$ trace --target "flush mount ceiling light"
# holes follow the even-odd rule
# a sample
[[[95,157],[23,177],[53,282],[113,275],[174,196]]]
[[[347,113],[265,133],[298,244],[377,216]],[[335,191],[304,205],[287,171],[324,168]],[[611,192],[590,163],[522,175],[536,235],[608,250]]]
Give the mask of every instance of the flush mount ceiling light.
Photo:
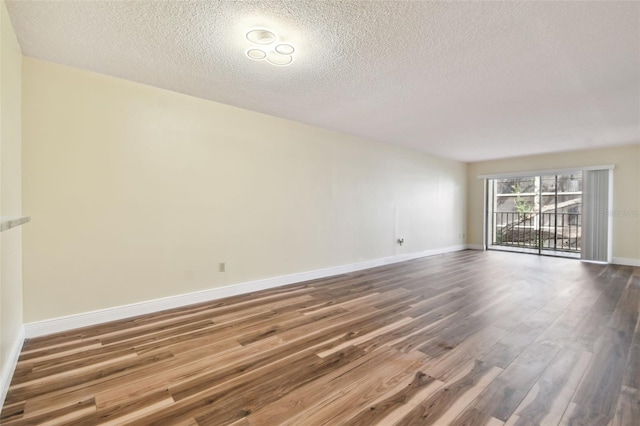
[[[289,55],[293,54],[295,50],[294,47],[288,44],[280,44],[276,46],[275,47],[275,51],[280,54],[285,55]]]
[[[275,51],[268,52],[266,58],[267,62],[272,64],[281,66],[288,65],[293,61],[292,55],[285,55],[281,54],[274,50]]]
[[[276,33],[270,30],[261,28],[247,30],[245,37],[253,46],[246,50],[246,54],[250,59],[258,61],[265,60],[272,65],[281,66],[290,65],[293,61],[293,54],[295,50],[294,46],[289,43],[284,43],[279,41]]]
[[[272,32],[268,30],[262,29],[255,29],[247,32],[246,37],[249,41],[255,44],[263,45],[267,45],[273,43],[276,39],[276,35]]]
[[[262,60],[266,58],[267,54],[263,50],[257,49],[249,49],[246,53],[249,58],[255,60]]]

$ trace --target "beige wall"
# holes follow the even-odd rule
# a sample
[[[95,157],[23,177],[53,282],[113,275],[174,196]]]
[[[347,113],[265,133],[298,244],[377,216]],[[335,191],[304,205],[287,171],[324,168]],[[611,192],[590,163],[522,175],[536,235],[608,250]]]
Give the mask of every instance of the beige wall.
[[[613,257],[640,261],[640,144],[606,149],[599,149],[523,157],[474,163],[468,164],[468,216],[467,220],[469,244],[482,245],[483,221],[483,180],[477,179],[477,175],[550,169],[571,168],[612,164],[616,167],[614,171],[613,206],[616,213],[613,218]]]
[[[466,217],[466,164],[432,157],[412,150],[369,141],[249,111],[25,57],[23,65],[23,121],[24,206],[33,219],[24,231],[24,262],[25,322],[35,321],[259,279],[460,244]],[[218,261],[227,263],[227,272],[218,273]],[[394,242],[404,236],[406,243],[401,247]]]
[[[0,70],[0,216],[18,216],[22,214],[21,203],[21,74],[22,55],[10,22],[4,1],[2,1],[0,7],[0,31],[1,35]],[[10,367],[7,363],[8,358],[21,333],[23,321],[22,274],[22,229],[18,227],[0,233],[0,359],[3,373]]]

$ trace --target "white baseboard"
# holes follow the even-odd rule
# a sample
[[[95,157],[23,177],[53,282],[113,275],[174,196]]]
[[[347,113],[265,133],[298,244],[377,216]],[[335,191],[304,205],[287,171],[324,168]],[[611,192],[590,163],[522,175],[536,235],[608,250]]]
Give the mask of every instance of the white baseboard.
[[[485,249],[486,248],[482,245],[476,244],[466,244],[465,247],[470,250],[475,250],[484,251]]]
[[[611,263],[619,265],[631,266],[640,267],[640,259],[626,258],[617,257],[613,257],[612,261]]]
[[[16,337],[15,338],[8,357],[2,366],[2,369],[0,379],[0,407],[3,406],[11,381],[14,372],[20,355],[25,338],[25,328],[21,327]]]
[[[351,264],[259,280],[185,294],[93,311],[29,323],[25,324],[25,333],[27,338],[31,338],[117,320],[179,307],[286,285],[375,267],[445,253],[464,250],[466,245],[458,245],[448,247],[398,255]]]

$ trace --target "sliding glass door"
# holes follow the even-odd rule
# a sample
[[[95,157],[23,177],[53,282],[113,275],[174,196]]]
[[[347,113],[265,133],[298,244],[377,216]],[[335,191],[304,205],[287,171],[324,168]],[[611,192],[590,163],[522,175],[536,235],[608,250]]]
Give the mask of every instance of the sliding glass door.
[[[561,255],[578,258],[581,250],[582,226],[582,172],[575,172],[566,174],[491,179],[487,180],[488,190],[487,241],[490,249],[497,249],[545,254]]]

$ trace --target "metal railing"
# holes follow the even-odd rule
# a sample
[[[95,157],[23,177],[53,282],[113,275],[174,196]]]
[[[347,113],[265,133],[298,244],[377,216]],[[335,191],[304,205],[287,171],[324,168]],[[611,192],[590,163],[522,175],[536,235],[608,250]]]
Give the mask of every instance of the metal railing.
[[[532,249],[577,252],[581,251],[581,214],[575,213],[540,213],[493,212],[493,245]]]

